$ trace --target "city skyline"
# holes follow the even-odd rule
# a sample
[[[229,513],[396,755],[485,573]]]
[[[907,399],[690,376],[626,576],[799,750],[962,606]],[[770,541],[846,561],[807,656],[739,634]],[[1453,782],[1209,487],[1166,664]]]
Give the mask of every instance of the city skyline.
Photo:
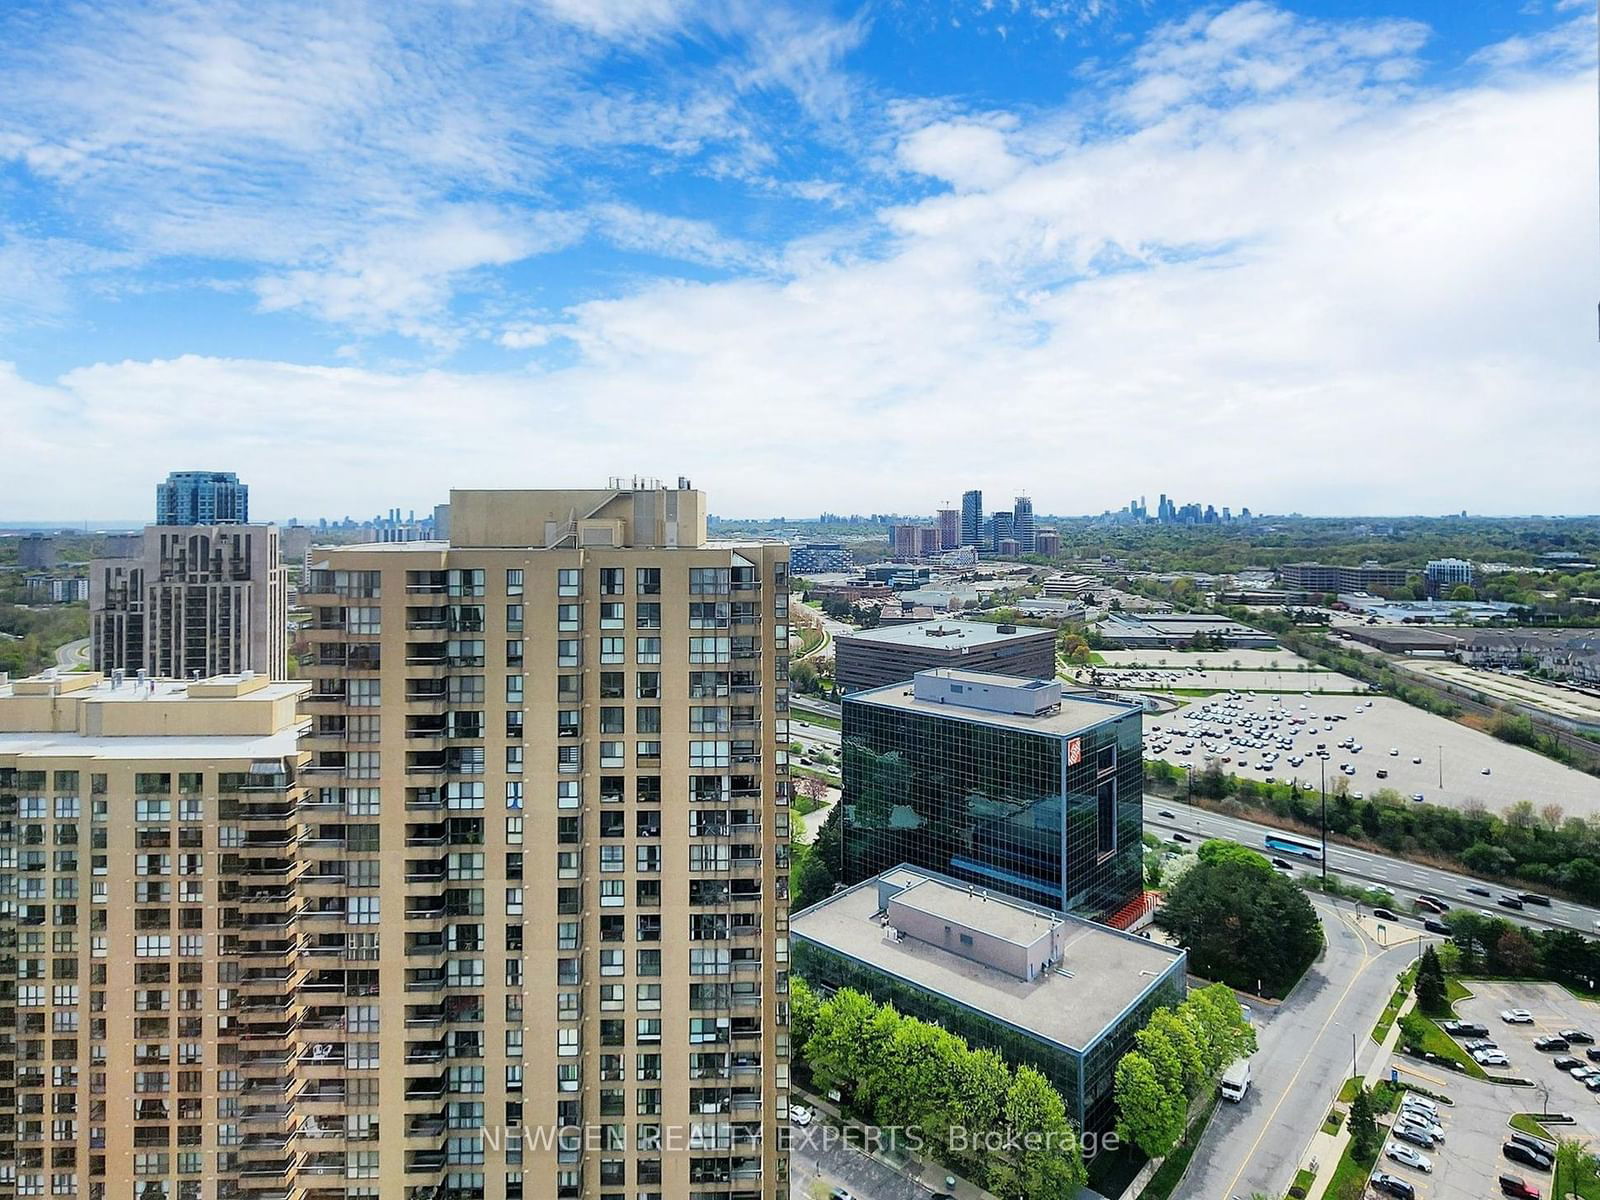
[[[1592,13],[1562,1],[1450,7],[1400,0],[1362,10],[1319,0],[1189,7],[1116,3],[750,6],[550,2],[524,10],[393,8],[366,13],[206,6],[14,7],[0,19],[0,152],[11,167],[0,266],[0,408],[12,447],[10,518],[56,520],[65,476],[83,513],[142,515],[149,501],[128,462],[225,464],[252,477],[260,516],[365,510],[372,495],[423,511],[430,465],[446,454],[472,458],[483,486],[526,485],[530,452],[565,465],[573,483],[667,460],[701,481],[727,513],[815,511],[818,492],[886,510],[970,476],[973,446],[995,445],[1007,462],[978,482],[996,496],[1031,488],[1041,510],[1096,512],[1126,493],[1127,463],[1145,464],[1177,496],[1248,491],[1252,509],[1366,515],[1467,509],[1538,513],[1577,509],[1597,435],[1571,417],[1594,392],[1592,171],[1568,139],[1594,144]],[[329,414],[358,438],[303,438],[300,418]],[[790,471],[797,428],[826,432],[805,471]],[[749,423],[753,397],[778,419]],[[1339,450],[1339,471],[1307,470]],[[294,471],[250,469],[280,456]]]

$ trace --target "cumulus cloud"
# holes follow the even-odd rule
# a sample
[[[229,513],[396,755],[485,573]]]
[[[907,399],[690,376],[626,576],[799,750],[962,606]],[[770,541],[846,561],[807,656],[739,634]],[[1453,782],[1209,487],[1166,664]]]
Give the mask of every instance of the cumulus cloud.
[[[1427,30],[1407,22],[1313,20],[1250,1],[1162,26],[1060,108],[964,108],[957,96],[879,107],[884,149],[863,154],[893,198],[767,242],[627,199],[593,198],[534,220],[504,203],[435,202],[311,262],[262,273],[261,300],[344,324],[412,322],[419,337],[462,281],[580,236],[699,265],[701,278],[588,276],[567,300],[499,314],[481,338],[520,369],[324,367],[202,356],[97,365],[33,382],[0,370],[0,420],[38,453],[13,456],[12,516],[61,516],[54,479],[67,463],[105,498],[98,511],[140,511],[151,471],[127,466],[171,461],[294,462],[295,470],[253,479],[263,511],[282,515],[430,504],[453,482],[511,485],[578,483],[632,470],[695,477],[720,513],[929,509],[968,486],[1032,493],[1040,511],[1092,512],[1156,490],[1271,511],[1569,511],[1592,503],[1582,488],[1600,446],[1585,420],[1594,398],[1592,160],[1571,150],[1596,141],[1591,58],[1573,43],[1491,48],[1430,75]],[[272,413],[316,412],[361,438],[310,438]],[[818,179],[810,161],[796,169],[797,188]]]

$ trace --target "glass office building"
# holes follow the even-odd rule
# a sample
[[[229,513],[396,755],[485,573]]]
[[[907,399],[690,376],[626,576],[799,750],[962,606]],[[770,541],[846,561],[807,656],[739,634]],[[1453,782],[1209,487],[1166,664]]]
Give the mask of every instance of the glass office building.
[[[1056,910],[1109,916],[1142,893],[1142,709],[1134,704],[1091,693],[1063,693],[1060,683],[942,669],[918,673],[913,681],[849,695],[843,703],[843,823],[838,874],[849,884],[907,862]]]

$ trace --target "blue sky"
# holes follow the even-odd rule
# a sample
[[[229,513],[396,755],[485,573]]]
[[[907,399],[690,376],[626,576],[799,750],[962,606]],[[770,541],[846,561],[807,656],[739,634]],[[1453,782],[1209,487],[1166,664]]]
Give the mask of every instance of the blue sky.
[[[156,479],[173,467],[233,468],[251,480],[261,515],[304,516],[430,505],[452,485],[583,485],[609,474],[692,475],[720,513],[813,513],[822,509],[928,511],[968,487],[1032,494],[1040,511],[1091,512],[1155,491],[1274,512],[1591,511],[1597,451],[1594,11],[1580,0],[1186,4],[1134,0],[882,0],[864,4],[579,0],[521,4],[13,3],[0,16],[0,422],[9,442],[0,519],[139,516]]]

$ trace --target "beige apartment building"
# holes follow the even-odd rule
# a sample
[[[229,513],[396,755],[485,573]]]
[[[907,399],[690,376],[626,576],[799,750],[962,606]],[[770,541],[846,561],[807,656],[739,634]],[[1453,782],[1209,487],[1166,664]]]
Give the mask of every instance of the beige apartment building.
[[[149,678],[187,679],[247,671],[284,679],[287,672],[287,578],[280,559],[279,531],[275,525],[216,524],[146,526],[138,552],[133,557],[94,559],[90,572],[91,659],[96,670],[134,675],[142,669]]]
[[[300,1037],[296,1073],[315,1077],[284,1097],[303,1120],[314,1111],[343,1130],[382,1130],[382,1140],[347,1149],[343,1172],[308,1175],[303,1137],[287,1148],[303,1162],[287,1181],[319,1200],[361,1196],[414,1200],[769,1200],[787,1197],[788,1006],[787,547],[725,543],[707,539],[704,496],[688,487],[622,482],[590,491],[453,491],[448,540],[340,548],[316,554],[302,594],[311,611],[306,779],[317,810],[302,812],[297,889],[301,1007],[308,989],[362,1013],[363,1027]]]
[[[0,1195],[165,1200],[288,1194],[292,1155],[338,1162],[340,1184],[350,1149],[367,1144],[365,1128],[338,1126],[336,1141],[305,1142],[303,1116],[313,1110],[296,1064],[306,1042],[345,1025],[351,1010],[342,995],[302,993],[307,961],[297,955],[300,861],[296,850],[302,802],[299,698],[307,686],[240,675],[190,683],[110,681],[100,674],[51,675],[0,685]]]

